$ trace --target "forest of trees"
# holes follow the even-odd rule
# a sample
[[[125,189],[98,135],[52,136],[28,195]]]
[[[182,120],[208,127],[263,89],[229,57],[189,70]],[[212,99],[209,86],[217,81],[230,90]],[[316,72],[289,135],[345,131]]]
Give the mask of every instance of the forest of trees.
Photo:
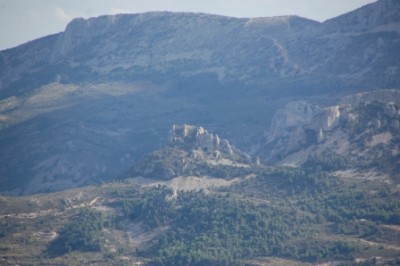
[[[308,216],[300,216],[281,208],[263,203],[257,203],[230,193],[207,195],[201,192],[190,192],[182,193],[174,200],[165,200],[171,191],[162,187],[151,189],[140,196],[130,200],[125,200],[121,204],[124,215],[135,221],[143,221],[148,230],[167,225],[169,229],[159,238],[153,241],[150,248],[140,252],[140,256],[151,257],[153,265],[233,265],[244,259],[256,256],[280,256],[312,261],[333,256],[347,258],[351,252],[355,250],[357,246],[346,242],[338,241],[326,241],[322,247],[310,237],[309,226],[312,222]],[[298,238],[310,238],[309,245],[301,246],[296,242]]]
[[[400,225],[400,203],[390,190],[384,189],[369,195],[356,187],[346,186],[336,177],[319,164],[312,164],[302,168],[290,168],[284,167],[259,169],[252,179],[207,194],[202,191],[192,192],[180,192],[177,197],[172,197],[173,193],[170,189],[161,186],[124,192],[115,191],[114,200],[108,206],[115,211],[114,215],[105,218],[102,214],[91,210],[85,210],[60,230],[59,237],[50,244],[47,252],[52,255],[61,255],[71,251],[97,251],[102,249],[102,228],[124,230],[124,221],[129,220],[134,223],[140,223],[145,230],[167,228],[162,234],[150,242],[146,247],[135,251],[136,255],[145,258],[154,265],[236,265],[249,258],[275,256],[313,262],[334,258],[352,262],[352,254],[362,248],[361,243],[333,238],[322,240],[316,236],[320,230],[332,235],[341,234],[368,238],[384,238],[395,242],[400,235],[385,236],[386,232],[379,227],[380,223]],[[325,165],[331,163],[321,162]]]
[[[75,250],[86,251],[97,251],[101,250],[101,230],[104,223],[103,218],[101,213],[88,209],[83,209],[74,219],[71,223],[67,224],[59,233],[59,235],[57,239],[50,243],[48,248],[48,252],[50,256],[57,256],[65,254]]]

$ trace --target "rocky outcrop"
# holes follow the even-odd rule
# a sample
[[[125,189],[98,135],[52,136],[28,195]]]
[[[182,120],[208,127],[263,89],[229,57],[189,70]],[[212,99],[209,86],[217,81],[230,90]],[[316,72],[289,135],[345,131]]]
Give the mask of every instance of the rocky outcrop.
[[[252,163],[249,156],[232,146],[227,140],[219,138],[218,135],[210,134],[204,128],[190,125],[174,125],[170,131],[169,142],[165,147],[146,156],[142,159],[127,172],[123,177],[128,177],[143,176],[148,178],[161,179],[171,179],[178,176],[207,176],[230,179],[246,173]]]
[[[362,92],[344,97],[340,100],[340,104],[343,105],[357,105],[363,103],[377,102],[386,103],[391,103],[400,104],[400,91],[398,90],[378,90],[376,91],[366,92]]]
[[[201,150],[209,152],[214,152],[220,154],[224,154],[229,156],[233,156],[236,154],[240,154],[241,152],[233,147],[228,140],[220,139],[218,135],[211,134],[206,131],[203,127],[198,127],[190,125],[173,125],[173,126],[170,132],[169,141],[169,145],[174,146],[182,147],[186,149],[193,150]]]
[[[257,153],[264,161],[283,164],[300,165],[312,157],[330,154],[341,157],[353,167],[361,167],[365,169],[376,168],[383,172],[393,174],[398,170],[399,161],[400,135],[398,130],[400,123],[400,109],[399,92],[391,90],[361,93],[343,98],[337,106],[321,107],[311,105],[304,102],[294,102],[289,104],[284,108],[276,112],[270,131],[266,136],[266,140]]]

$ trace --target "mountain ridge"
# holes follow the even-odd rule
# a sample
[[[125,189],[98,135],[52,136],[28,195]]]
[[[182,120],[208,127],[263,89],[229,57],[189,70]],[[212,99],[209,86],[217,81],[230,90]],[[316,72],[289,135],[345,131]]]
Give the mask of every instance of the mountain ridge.
[[[47,37],[0,53],[0,149],[2,189],[10,191],[30,182],[48,184],[46,180],[79,180],[81,185],[111,179],[126,171],[143,156],[163,147],[167,140],[168,132],[173,124],[201,125],[227,139],[237,148],[252,155],[270,127],[274,112],[290,102],[302,101],[324,107],[331,106],[344,96],[377,89],[398,88],[400,83],[399,67],[400,57],[398,46],[400,34],[390,29],[398,21],[396,16],[397,4],[389,1],[380,1],[329,22],[320,23],[297,17],[255,18],[235,18],[203,14],[163,13],[111,16],[74,21],[65,32]],[[352,17],[369,29],[350,32],[340,22]],[[370,16],[361,19],[364,13],[379,17],[386,4],[391,4],[387,18],[367,24]],[[375,11],[374,6],[384,7]]]
[[[378,2],[337,17],[322,23],[312,22],[304,18],[290,16],[288,17],[256,18],[252,19],[244,18],[236,18],[213,15],[194,13],[153,12],[141,14],[129,14],[109,16],[102,16],[85,20],[81,18],[75,19],[69,23],[64,32],[54,35],[57,39],[56,43],[53,41],[51,54],[42,53],[50,65],[55,65],[60,71],[66,82],[72,78],[69,74],[62,74],[63,71],[71,71],[77,63],[82,64],[82,57],[94,62],[86,67],[92,68],[92,75],[96,73],[96,78],[101,78],[105,75],[112,79],[119,78],[116,73],[122,70],[124,75],[130,75],[129,71],[136,71],[140,77],[143,64],[133,63],[132,58],[136,61],[141,60],[146,64],[150,64],[146,57],[151,55],[146,55],[142,58],[135,56],[130,58],[131,62],[127,61],[123,56],[118,59],[128,63],[130,70],[126,72],[124,64],[119,65],[115,63],[112,69],[102,67],[104,60],[108,60],[108,66],[112,61],[105,57],[98,62],[93,61],[90,50],[97,50],[102,53],[112,53],[113,49],[112,47],[116,45],[122,45],[117,43],[115,39],[110,42],[104,42],[104,34],[108,34],[107,31],[120,32],[126,35],[136,36],[140,39],[142,38],[140,34],[147,30],[151,36],[155,36],[148,30],[151,25],[155,23],[162,23],[166,26],[158,32],[159,35],[168,37],[168,35],[175,31],[181,31],[181,35],[188,36],[181,41],[172,43],[173,46],[182,47],[184,52],[187,48],[180,43],[188,42],[189,39],[194,41],[191,43],[203,43],[209,38],[213,43],[218,43],[220,36],[213,36],[211,29],[216,30],[220,27],[225,32],[221,36],[238,31],[243,31],[242,27],[254,25],[252,22],[263,22],[260,29],[260,23],[257,23],[257,31],[253,26],[254,34],[261,34],[267,37],[263,40],[259,40],[265,45],[274,47],[278,42],[277,52],[287,50],[286,54],[292,54],[296,56],[296,50],[292,51],[293,47],[286,47],[281,43],[282,37],[285,38],[285,31],[292,30],[300,25],[299,20],[303,22],[307,21],[306,25],[293,31],[299,33],[299,29],[316,26],[316,29],[311,30],[311,33],[315,31],[319,34],[324,34],[324,26],[334,24],[332,27],[346,30],[349,23],[343,22],[346,25],[337,25],[336,21],[346,21],[347,17],[362,17],[366,10],[368,14],[372,12],[379,13],[376,17],[384,11],[374,9],[388,4],[392,4],[384,10],[390,10],[391,14],[396,14],[397,6],[394,2],[388,1],[378,1]],[[283,54],[283,59],[280,59],[281,62],[271,62],[274,64],[282,64],[286,65],[287,71],[294,71],[293,73],[289,72],[289,77],[298,71],[294,67],[300,63],[294,60],[294,65],[290,66],[290,62],[285,59]],[[207,49],[204,50],[201,46],[197,45],[199,49],[197,56],[203,57],[206,61],[212,59],[214,64],[218,62],[207,54]],[[381,23],[391,23],[398,20],[397,16],[388,16],[383,16],[388,20]],[[229,60],[220,58],[224,60],[223,65],[235,68],[235,63]],[[91,39],[96,39],[101,42],[97,45],[94,41],[91,45],[91,49],[86,49],[85,47]],[[218,74],[220,79],[229,76],[226,70],[219,70]],[[67,53],[74,49],[79,49],[75,51],[75,59],[72,60],[65,57],[72,57]],[[155,54],[155,59],[159,62],[156,64],[163,64],[162,56]],[[364,18],[360,23],[370,28],[372,26],[367,24],[369,18]],[[190,34],[190,31],[194,31],[207,38],[205,39],[196,37],[197,35]],[[0,90],[7,86],[7,82],[2,80]],[[248,38],[245,33],[242,37],[236,38],[236,41],[242,41],[242,38]],[[136,27],[142,23],[146,24],[141,30]],[[203,30],[195,24],[201,23],[203,29],[208,29],[209,32]],[[141,49],[141,47],[129,41],[133,47]],[[308,53],[306,49],[302,49],[302,53],[309,57]],[[150,43],[143,39],[143,48]],[[293,25],[289,22],[292,19],[298,20]],[[157,46],[150,46],[152,51],[156,51]],[[180,55],[182,59],[187,59],[191,58],[184,55]],[[154,71],[160,75],[160,69],[152,69]],[[79,71],[86,71],[85,67],[81,66]],[[272,27],[279,27],[275,30],[272,28],[269,29],[268,25],[272,25]],[[109,47],[101,52],[100,43],[102,47]],[[171,46],[168,42],[164,42],[166,47]],[[235,53],[235,45],[230,48]],[[134,50],[130,50],[130,54],[135,54]],[[117,33],[114,39],[119,38]],[[303,70],[308,71],[309,66]],[[282,75],[284,72],[274,74]],[[276,40],[268,40],[271,37]],[[217,25],[222,22],[224,25]],[[196,47],[196,45],[190,44],[191,46]],[[271,66],[266,66],[271,70]],[[59,75],[54,72],[54,76]],[[167,59],[164,64],[169,62]],[[213,72],[208,66],[204,71],[208,68]],[[227,27],[230,23],[232,26]],[[175,25],[172,23],[180,23]],[[207,26],[213,24],[211,27]],[[6,76],[13,76],[9,74]],[[80,77],[73,77],[75,79]]]

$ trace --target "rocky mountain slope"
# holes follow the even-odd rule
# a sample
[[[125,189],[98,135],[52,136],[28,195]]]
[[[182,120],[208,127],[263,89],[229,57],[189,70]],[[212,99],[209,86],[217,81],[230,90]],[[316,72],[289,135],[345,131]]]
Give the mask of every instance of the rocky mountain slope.
[[[0,190],[18,194],[52,191],[111,179],[125,172],[144,155],[160,148],[166,143],[169,129],[174,124],[201,125],[232,142],[235,146],[248,153],[253,152],[270,124],[276,109],[283,108],[288,102],[300,100],[309,101],[321,106],[335,104],[341,97],[362,91],[396,88],[400,85],[399,64],[399,3],[394,0],[382,0],[322,23],[294,16],[267,18],[232,18],[204,14],[172,13],[168,12],[103,16],[97,18],[73,20],[62,33],[49,36],[0,52]]]
[[[400,92],[395,90],[383,90],[352,95],[344,98],[336,106],[321,107],[303,102],[291,102],[275,113],[270,130],[266,136],[266,141],[257,153],[266,161],[297,166],[307,162],[310,158],[319,159],[330,157],[333,163],[339,163],[339,168],[357,168],[367,171],[372,169],[390,175],[398,181],[398,176],[400,161],[399,147],[400,141],[399,129],[400,125]]]
[[[73,20],[62,33],[40,39],[1,53],[1,94],[15,94],[25,81],[26,88],[36,84],[47,84],[54,81],[73,83],[80,81],[102,82],[111,80],[126,81],[138,80],[169,81],[179,76],[188,77],[204,74],[214,74],[221,82],[240,81],[251,84],[263,82],[267,79],[285,77],[289,81],[298,82],[311,76],[319,81],[340,76],[337,82],[341,81],[349,87],[357,76],[357,87],[365,86],[372,87],[397,85],[398,79],[397,71],[398,53],[396,48],[398,43],[399,5],[396,0],[383,0],[322,23],[294,16],[269,18],[240,19],[202,14],[168,13],[154,13],[127,15],[103,16],[97,18]]]

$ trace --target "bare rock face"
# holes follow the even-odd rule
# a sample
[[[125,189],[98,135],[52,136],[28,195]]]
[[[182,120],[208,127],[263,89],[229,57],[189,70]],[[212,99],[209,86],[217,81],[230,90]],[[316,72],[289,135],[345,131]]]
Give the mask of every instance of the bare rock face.
[[[343,105],[323,107],[310,104],[303,101],[298,101],[296,102],[289,102],[284,108],[280,109],[274,114],[270,128],[266,135],[266,143],[274,143],[278,141],[282,144],[282,148],[286,150],[295,150],[306,144],[308,142],[315,140],[321,141],[324,140],[324,132],[332,130],[339,126],[342,123],[354,120],[354,115],[351,114],[349,105]],[[284,138],[287,143],[285,144],[281,143]]]
[[[377,91],[362,93],[346,97],[337,106],[319,107],[310,105],[303,102],[296,102],[288,104],[285,108],[277,111],[274,117],[270,132],[267,136],[265,144],[261,146],[257,154],[265,161],[283,164],[300,165],[306,162],[310,157],[330,154],[341,157],[353,167],[358,167],[366,169],[380,167],[379,171],[391,174],[395,173],[398,169],[399,162],[400,136],[398,129],[400,124],[400,108],[399,93],[392,90]]]
[[[267,141],[270,142],[281,136],[287,128],[301,127],[310,123],[317,112],[319,112],[321,108],[320,107],[311,105],[303,101],[298,102],[291,102],[286,105],[285,108],[281,109],[274,114],[271,125],[270,130],[267,136]]]

